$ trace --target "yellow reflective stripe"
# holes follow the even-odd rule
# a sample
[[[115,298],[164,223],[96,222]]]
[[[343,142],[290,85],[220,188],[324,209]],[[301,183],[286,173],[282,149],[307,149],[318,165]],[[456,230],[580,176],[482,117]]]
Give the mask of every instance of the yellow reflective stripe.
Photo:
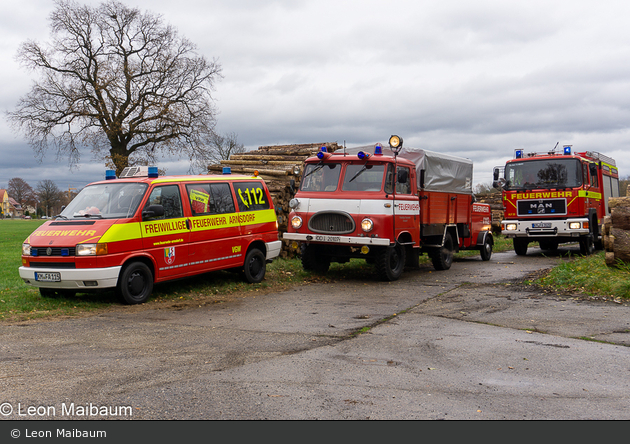
[[[192,231],[195,232],[214,229],[236,227],[240,225],[242,226],[272,222],[276,222],[276,215],[273,209],[264,210],[248,212],[201,216],[191,218]]]
[[[239,225],[236,213],[228,213],[230,214],[209,215],[194,217],[191,218],[191,231],[195,232],[214,229],[236,227]]]
[[[585,197],[594,199],[598,200],[601,200],[602,196],[602,194],[596,192],[584,190],[579,190],[578,195],[580,197]]]
[[[177,218],[173,219],[167,219],[144,222],[140,222],[141,234],[142,237],[152,237],[175,234],[185,233],[189,232],[186,222],[187,218]]]
[[[269,209],[267,210],[263,210],[250,212],[240,213],[241,225],[247,225],[265,223],[272,222],[276,222],[277,218],[274,209]]]
[[[101,243],[123,241],[141,238],[140,225],[137,221],[132,223],[120,224],[113,224],[103,235],[100,240]]]

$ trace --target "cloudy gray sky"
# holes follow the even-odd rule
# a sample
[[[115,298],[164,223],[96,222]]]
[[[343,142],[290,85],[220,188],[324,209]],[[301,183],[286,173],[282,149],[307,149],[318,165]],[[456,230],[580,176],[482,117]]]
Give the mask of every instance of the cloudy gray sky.
[[[222,64],[224,78],[217,83],[214,95],[218,112],[218,132],[235,132],[249,150],[262,145],[332,142],[354,146],[386,142],[391,134],[403,136],[405,145],[462,156],[474,160],[474,184],[491,182],[491,169],[512,157],[516,148],[543,152],[562,144],[572,144],[576,151],[596,150],[616,159],[622,177],[630,175],[630,26],[630,3],[626,0],[539,0],[517,1],[493,0],[327,0],[307,1],[223,0],[123,0],[126,5],[157,13],[197,45],[201,54]],[[14,59],[19,44],[26,40],[49,41],[49,15],[55,5],[49,0],[23,0],[4,5],[0,25],[0,110],[10,110],[30,88],[33,74],[21,68]],[[89,150],[84,151],[79,169],[69,170],[67,159],[57,160],[51,151],[40,165],[22,135],[11,130],[3,116],[0,122],[1,188],[13,177],[21,177],[34,186],[42,179],[53,179],[61,189],[81,187],[104,176],[104,165],[93,160]],[[186,173],[187,163],[172,159],[160,165],[172,174]],[[81,3],[97,5],[99,1],[85,0]]]

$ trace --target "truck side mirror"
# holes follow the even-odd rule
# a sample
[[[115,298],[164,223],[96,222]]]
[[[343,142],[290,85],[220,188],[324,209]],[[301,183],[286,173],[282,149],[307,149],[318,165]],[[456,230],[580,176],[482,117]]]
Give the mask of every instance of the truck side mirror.
[[[162,205],[149,205],[142,213],[142,218],[143,220],[147,220],[155,217],[159,217],[164,215],[164,209]]]
[[[499,177],[499,168],[494,168],[493,175],[493,179],[494,181],[498,181]]]

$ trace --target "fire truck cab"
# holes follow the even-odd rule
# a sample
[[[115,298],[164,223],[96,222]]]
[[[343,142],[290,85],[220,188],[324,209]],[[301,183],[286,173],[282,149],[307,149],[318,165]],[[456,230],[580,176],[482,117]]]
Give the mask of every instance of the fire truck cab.
[[[393,135],[390,139],[391,155],[385,154],[380,144],[329,153],[324,146],[317,155],[306,160],[299,190],[290,203],[289,227],[282,237],[291,241],[293,247],[300,250],[303,267],[309,271],[326,272],[332,262],[346,262],[353,258],[362,258],[376,266],[376,271],[380,278],[391,281],[399,278],[405,266],[417,267],[420,253],[428,253],[436,270],[448,270],[452,264],[454,252],[465,249],[480,250],[482,260],[489,260],[492,252],[491,214],[489,204],[474,203],[472,188],[472,162],[468,159],[412,148],[402,148],[402,139]]]
[[[113,288],[126,304],[138,304],[148,300],[155,283],[222,269],[240,270],[247,282],[258,283],[264,278],[267,262],[278,256],[281,248],[275,211],[267,188],[262,178],[231,175],[228,167],[223,175],[159,176],[156,166],[126,168],[118,179],[110,169],[105,180],[87,185],[59,215],[41,225],[23,242],[22,265],[19,269],[20,276],[27,285],[39,288],[42,297]]]
[[[504,218],[501,223],[502,234],[512,239],[516,255],[526,255],[529,242],[538,242],[542,250],[555,250],[560,243],[579,242],[581,254],[586,255],[593,253],[595,248],[602,248],[603,218],[609,214],[608,198],[619,196],[619,178],[615,160],[600,153],[588,151],[572,153],[572,145],[565,145],[561,151],[554,150],[543,153],[525,153],[523,149],[515,150],[514,159],[508,160],[504,168],[504,176],[500,178],[500,167],[495,167],[493,175],[495,188],[501,188],[504,211]]]

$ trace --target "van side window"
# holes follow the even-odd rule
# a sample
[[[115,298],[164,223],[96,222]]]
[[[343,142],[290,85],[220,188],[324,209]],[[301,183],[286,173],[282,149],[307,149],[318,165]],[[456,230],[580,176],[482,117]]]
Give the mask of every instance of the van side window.
[[[239,210],[239,211],[243,212],[263,210],[270,208],[269,200],[263,186],[263,183],[257,181],[255,182],[233,182],[234,187]]]
[[[235,209],[232,194],[229,185],[225,183],[211,184],[190,184],[186,186],[188,195],[190,201],[193,216],[215,214],[234,213]]]
[[[155,219],[165,219],[183,217],[183,211],[179,188],[177,185],[166,185],[157,187],[152,190],[146,205],[145,208],[151,205],[162,205],[164,209],[164,215]]]

